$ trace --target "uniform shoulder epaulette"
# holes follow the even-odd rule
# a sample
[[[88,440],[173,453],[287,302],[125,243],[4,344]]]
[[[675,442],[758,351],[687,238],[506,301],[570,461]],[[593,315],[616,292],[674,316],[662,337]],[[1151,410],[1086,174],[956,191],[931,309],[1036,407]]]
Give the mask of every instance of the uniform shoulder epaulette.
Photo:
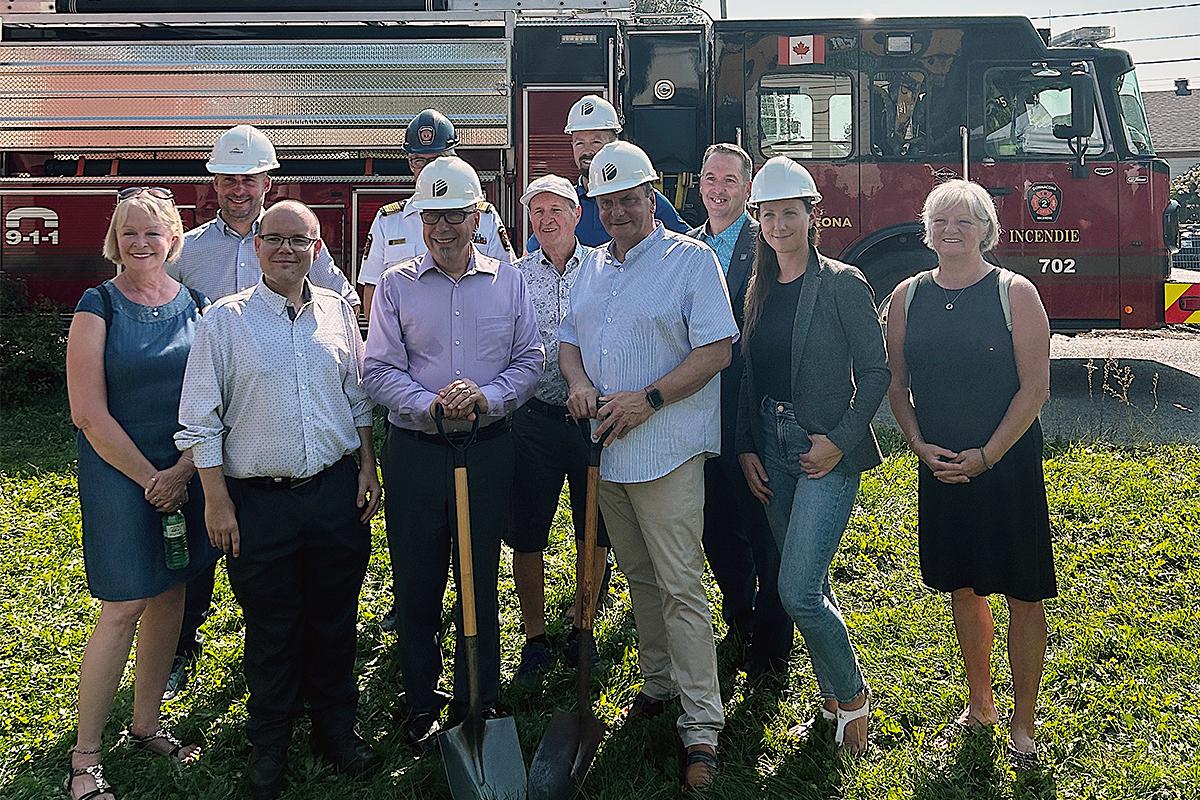
[[[480,212],[485,214],[490,213],[498,213],[493,205],[488,201],[484,200],[480,202],[478,207]]]
[[[383,206],[380,210],[380,214],[386,216],[402,211],[406,202],[405,200],[400,200]]]

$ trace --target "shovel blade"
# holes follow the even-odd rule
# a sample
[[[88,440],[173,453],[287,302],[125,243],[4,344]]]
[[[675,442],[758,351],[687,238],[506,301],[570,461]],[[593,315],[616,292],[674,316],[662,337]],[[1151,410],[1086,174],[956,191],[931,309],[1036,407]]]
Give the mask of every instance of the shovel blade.
[[[535,753],[529,772],[529,800],[572,800],[576,795],[607,732],[606,726],[589,709],[579,712],[556,710]]]
[[[452,797],[456,800],[526,800],[526,772],[515,723],[511,716],[480,721],[473,726],[470,720],[440,734],[439,743]]]

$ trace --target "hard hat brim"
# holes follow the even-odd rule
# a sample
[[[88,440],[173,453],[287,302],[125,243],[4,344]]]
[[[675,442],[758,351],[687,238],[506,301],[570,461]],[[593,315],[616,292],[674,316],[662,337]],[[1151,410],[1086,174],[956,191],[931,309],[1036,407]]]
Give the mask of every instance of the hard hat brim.
[[[437,198],[421,199],[414,196],[409,200],[407,205],[417,211],[430,210],[462,210],[479,211],[483,200],[464,203],[461,198]]]
[[[615,182],[597,187],[594,183],[590,183],[587,193],[588,198],[593,198],[608,194],[612,194],[632,189],[645,184],[653,183],[659,179],[658,174],[653,172],[642,178],[632,178]]]
[[[248,175],[264,173],[279,168],[279,161],[274,161],[269,164],[250,167],[242,165],[215,163],[210,161],[206,163],[206,168],[209,173],[216,175],[226,174],[229,175]]]
[[[802,193],[796,193],[793,192],[780,195],[773,195],[756,197],[752,196],[747,205],[756,206],[764,202],[792,199],[802,199],[811,201],[814,204],[819,204],[823,199],[821,194],[816,192]]]
[[[619,134],[623,130],[623,126],[619,124],[608,123],[608,124],[590,126],[574,125],[567,125],[564,129],[564,134],[569,134],[580,131],[598,130],[611,131]]]

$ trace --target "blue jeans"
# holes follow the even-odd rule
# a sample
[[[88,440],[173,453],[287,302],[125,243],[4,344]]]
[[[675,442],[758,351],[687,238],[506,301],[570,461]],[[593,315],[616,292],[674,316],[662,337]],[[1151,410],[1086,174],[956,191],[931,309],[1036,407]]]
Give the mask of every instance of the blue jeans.
[[[829,567],[845,531],[859,484],[860,473],[831,472],[816,481],[806,477],[798,458],[811,447],[807,432],[797,423],[791,404],[764,398],[760,411],[763,437],[761,456],[773,495],[765,511],[782,556],[778,584],[781,602],[805,638],[822,696],[847,704],[866,688],[845,624],[828,579]]]

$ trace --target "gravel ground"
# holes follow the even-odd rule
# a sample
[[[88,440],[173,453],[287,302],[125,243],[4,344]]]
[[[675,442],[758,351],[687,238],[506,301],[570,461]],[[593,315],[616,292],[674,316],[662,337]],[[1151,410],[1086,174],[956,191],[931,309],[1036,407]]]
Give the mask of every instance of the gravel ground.
[[[1179,325],[1156,331],[1101,331],[1071,336],[1053,335],[1051,345],[1051,397],[1040,417],[1047,439],[1100,439],[1121,444],[1200,443],[1200,325]],[[880,424],[895,426],[886,402],[875,420]]]

